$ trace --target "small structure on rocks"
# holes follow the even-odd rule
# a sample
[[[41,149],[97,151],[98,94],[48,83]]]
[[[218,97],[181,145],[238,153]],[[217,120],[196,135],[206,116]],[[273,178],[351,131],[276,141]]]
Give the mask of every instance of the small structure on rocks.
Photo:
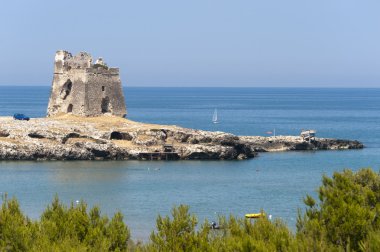
[[[306,130],[302,129],[301,132],[300,136],[304,139],[303,140],[311,142],[309,141],[315,141],[316,134],[316,130],[310,130],[312,129]]]
[[[165,152],[169,153],[174,152],[174,148],[172,144],[164,144],[163,147],[163,152]]]
[[[65,113],[70,113],[75,115],[92,117],[107,114],[123,117],[126,117],[126,107],[118,68],[109,68],[101,57],[93,64],[91,55],[85,52],[81,52],[74,56],[70,53],[66,51],[61,50],[56,52],[54,70],[54,75],[47,113],[47,117]]]

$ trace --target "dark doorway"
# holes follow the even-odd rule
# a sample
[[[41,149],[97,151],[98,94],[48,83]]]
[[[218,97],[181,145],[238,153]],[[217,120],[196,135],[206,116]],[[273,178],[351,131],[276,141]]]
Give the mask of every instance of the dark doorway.
[[[101,108],[101,112],[103,113],[107,113],[111,112],[110,105],[110,100],[108,96],[102,99]]]
[[[67,113],[72,113],[73,109],[73,105],[71,104],[70,103],[67,109]]]

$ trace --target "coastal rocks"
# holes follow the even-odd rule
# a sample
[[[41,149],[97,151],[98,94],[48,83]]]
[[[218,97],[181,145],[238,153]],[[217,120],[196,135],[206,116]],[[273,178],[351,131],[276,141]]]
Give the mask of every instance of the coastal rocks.
[[[236,150],[236,148],[217,145],[208,145],[192,144],[190,145],[182,148],[180,154],[181,152],[181,158],[183,159],[194,160],[203,160],[218,159],[227,160],[236,159],[239,154]]]
[[[0,160],[126,160],[130,159],[143,160],[174,160],[178,159],[189,160],[241,160],[255,157],[258,152],[278,151],[359,149],[363,148],[363,144],[357,141],[317,138],[313,141],[308,142],[297,136],[281,136],[271,137],[249,136],[237,136],[222,132],[213,132],[189,129],[173,126],[145,124],[131,121],[126,119],[110,116],[105,116],[93,118],[66,115],[58,117],[32,119],[28,122],[16,121],[11,118],[0,117]]]
[[[320,138],[316,138],[312,141],[304,141],[301,137],[297,136],[282,136],[270,137],[248,136],[244,136],[239,139],[245,142],[255,149],[255,151],[260,152],[288,151],[315,150],[333,150],[356,149],[360,149],[364,147],[362,143],[358,141],[336,139]]]
[[[360,149],[364,147],[362,143],[358,141],[354,141],[335,139],[317,139],[319,140],[314,142],[316,143],[313,143],[316,149],[334,150],[347,149]]]
[[[146,135],[140,134],[142,135],[138,135],[134,138],[133,138],[132,142],[137,145],[148,146],[158,145],[158,141],[159,140],[152,136]]]
[[[0,131],[0,137],[8,137],[10,135],[9,132],[5,131]]]

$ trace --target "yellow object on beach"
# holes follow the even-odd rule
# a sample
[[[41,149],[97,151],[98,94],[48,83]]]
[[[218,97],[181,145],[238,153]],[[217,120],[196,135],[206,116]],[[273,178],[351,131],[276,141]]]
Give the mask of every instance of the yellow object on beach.
[[[248,218],[260,218],[265,217],[265,214],[263,213],[249,213],[251,214],[246,214],[245,217]]]

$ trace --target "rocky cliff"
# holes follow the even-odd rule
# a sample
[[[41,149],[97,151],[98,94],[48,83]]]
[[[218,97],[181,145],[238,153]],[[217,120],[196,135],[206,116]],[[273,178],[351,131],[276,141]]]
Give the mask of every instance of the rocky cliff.
[[[0,117],[0,160],[90,160],[101,159],[124,160],[133,159],[137,160],[156,159],[243,159],[255,157],[258,152],[303,150],[354,149],[363,148],[363,144],[357,141],[319,138],[309,143],[305,141],[300,137],[294,136],[261,137],[257,136],[237,136],[222,132],[213,132],[183,128],[175,126],[156,125],[140,123],[121,118],[110,116],[104,116],[91,118],[68,115],[55,116],[57,117],[32,119],[28,121],[16,121],[9,117]]]

